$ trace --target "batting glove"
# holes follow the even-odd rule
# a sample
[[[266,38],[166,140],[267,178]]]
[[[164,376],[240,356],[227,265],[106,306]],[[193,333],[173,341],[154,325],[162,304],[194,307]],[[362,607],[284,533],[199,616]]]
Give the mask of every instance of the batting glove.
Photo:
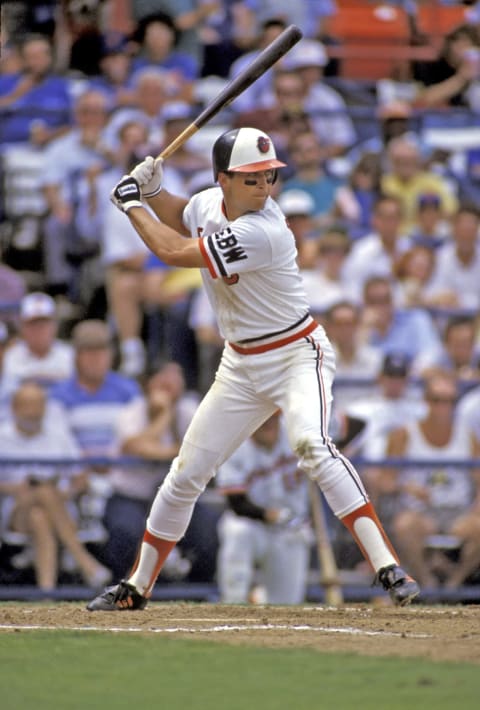
[[[158,194],[162,190],[163,170],[163,158],[158,158],[154,159],[152,156],[148,156],[145,160],[138,164],[129,174],[136,179],[141,189],[142,196],[146,198],[150,198]]]
[[[126,213],[133,207],[142,207],[140,187],[135,179],[129,175],[125,175],[121,179],[110,193],[110,199],[120,211]]]

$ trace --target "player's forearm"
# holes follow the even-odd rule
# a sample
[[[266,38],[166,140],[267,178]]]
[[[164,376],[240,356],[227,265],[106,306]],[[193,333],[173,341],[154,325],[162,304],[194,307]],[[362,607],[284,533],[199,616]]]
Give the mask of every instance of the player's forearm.
[[[186,199],[173,195],[163,188],[158,194],[148,200],[149,205],[157,216],[162,222],[181,234],[187,234],[182,218],[183,212],[188,202]]]
[[[194,264],[185,263],[182,253],[185,247],[186,238],[166,224],[158,221],[146,210],[140,207],[134,207],[128,211],[128,216],[132,224],[148,248],[155,254],[165,263],[172,266],[198,266]]]

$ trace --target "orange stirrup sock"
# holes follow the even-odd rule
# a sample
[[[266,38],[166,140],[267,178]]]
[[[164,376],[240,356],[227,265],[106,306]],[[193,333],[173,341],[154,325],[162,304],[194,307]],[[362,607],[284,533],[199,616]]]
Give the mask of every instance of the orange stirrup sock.
[[[142,596],[149,596],[152,588],[161,570],[163,565],[169,554],[176,544],[175,541],[166,540],[156,537],[146,530],[144,534],[139,553],[128,579],[128,582],[134,585]]]
[[[368,502],[345,516],[341,518],[342,523],[348,528],[358,545],[364,556],[375,572],[383,567],[399,563],[398,558],[394,549],[379,520],[372,504]]]

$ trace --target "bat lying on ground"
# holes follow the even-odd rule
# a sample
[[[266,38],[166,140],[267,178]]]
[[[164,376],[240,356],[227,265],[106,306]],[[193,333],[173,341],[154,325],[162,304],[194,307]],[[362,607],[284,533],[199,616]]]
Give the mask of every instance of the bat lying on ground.
[[[314,526],[318,560],[320,567],[320,572],[321,576],[320,581],[325,593],[325,600],[328,605],[337,606],[343,604],[343,595],[341,586],[339,580],[339,575],[324,513],[323,504],[318,487],[313,481],[308,480],[309,494]]]
[[[293,47],[302,37],[302,33],[299,28],[294,25],[290,25],[247,66],[238,76],[234,78],[185,130],[180,133],[175,140],[165,147],[158,157],[164,159],[171,155],[203,126],[251,85]]]

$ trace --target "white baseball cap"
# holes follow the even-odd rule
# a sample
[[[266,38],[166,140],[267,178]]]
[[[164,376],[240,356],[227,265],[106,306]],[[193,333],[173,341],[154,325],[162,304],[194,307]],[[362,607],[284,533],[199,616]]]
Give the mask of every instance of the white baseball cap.
[[[328,56],[324,46],[321,42],[311,39],[301,39],[291,50],[285,57],[283,67],[288,70],[292,70],[304,67],[315,66],[324,67],[328,62]]]
[[[277,197],[277,202],[285,216],[308,215],[313,215],[315,208],[315,203],[311,195],[306,191],[299,189],[291,189],[283,192]]]
[[[56,305],[54,299],[47,294],[40,292],[34,292],[27,295],[22,299],[20,307],[20,317],[23,321],[38,319],[53,319],[56,315]]]

